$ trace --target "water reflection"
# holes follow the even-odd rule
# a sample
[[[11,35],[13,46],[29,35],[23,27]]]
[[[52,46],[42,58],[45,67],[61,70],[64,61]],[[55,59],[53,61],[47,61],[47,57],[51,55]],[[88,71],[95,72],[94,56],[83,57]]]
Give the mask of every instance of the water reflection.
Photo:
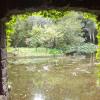
[[[100,64],[98,63],[96,64],[97,68],[96,74],[97,78],[96,83],[98,88],[99,87],[100,89]]]
[[[38,93],[36,93],[32,100],[45,100],[44,96],[42,94]]]
[[[100,69],[98,73],[96,67],[94,64],[90,64],[90,60],[89,58],[81,59],[79,58],[63,57],[61,58],[56,58],[52,59],[50,58],[47,62],[47,59],[42,61],[38,63],[37,62],[33,64],[26,64],[25,59],[24,60],[25,64],[9,64],[9,80],[11,84],[12,89],[10,92],[10,99],[8,100],[100,100],[100,88],[97,87],[97,85],[100,86]],[[97,83],[96,81],[97,79]],[[31,60],[32,62],[32,59]]]

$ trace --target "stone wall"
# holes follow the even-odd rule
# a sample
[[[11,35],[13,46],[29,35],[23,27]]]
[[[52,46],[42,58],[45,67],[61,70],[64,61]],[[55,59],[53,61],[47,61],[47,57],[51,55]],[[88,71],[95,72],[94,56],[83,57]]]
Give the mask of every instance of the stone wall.
[[[100,10],[100,0],[5,0],[0,0],[0,18],[4,17],[5,15],[6,17],[7,12],[11,11],[15,9],[20,9],[20,10],[24,9],[23,10],[27,8],[27,9],[30,8],[37,8],[37,6],[40,10],[44,5],[44,9],[45,7],[49,8],[51,7],[52,9],[52,7],[56,8],[61,6],[62,8],[62,6],[65,7],[65,6],[67,7],[71,6],[69,7],[85,8],[90,10],[98,10],[95,12],[99,13],[99,17],[100,15],[100,13],[97,11]],[[7,100],[8,95],[7,80],[8,79],[7,76],[8,78],[7,73],[7,59],[6,44],[6,35],[4,30],[5,30],[4,22],[1,19],[0,22],[0,93],[1,97],[0,95],[0,100]],[[49,3],[48,1],[49,1],[51,2]],[[38,1],[43,1],[41,2]],[[30,9],[29,10],[30,12]]]
[[[7,100],[8,89],[7,88],[7,58],[6,45],[6,36],[4,22],[0,20],[0,95],[4,95],[2,96],[0,96],[0,100]]]

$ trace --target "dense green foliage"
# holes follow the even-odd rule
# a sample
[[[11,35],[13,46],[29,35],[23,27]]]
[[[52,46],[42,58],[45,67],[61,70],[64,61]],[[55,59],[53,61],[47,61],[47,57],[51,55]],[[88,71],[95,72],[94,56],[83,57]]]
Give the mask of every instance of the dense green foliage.
[[[65,53],[75,52],[84,53],[91,53],[95,52],[96,48],[95,44],[85,43],[86,37],[83,37],[85,33],[84,31],[83,33],[83,20],[87,20],[91,22],[90,25],[87,24],[86,28],[90,30],[93,29],[93,25],[95,25],[94,29],[97,28],[98,28],[97,20],[95,15],[88,13],[77,12],[71,11],[66,11],[48,10],[49,11],[43,10],[45,11],[41,11],[32,13],[28,13],[21,15],[16,15],[11,16],[11,20],[10,21],[6,23],[7,28],[6,32],[7,34],[7,38],[8,46],[19,47],[38,47],[55,48],[61,50]]]
[[[98,24],[98,36],[97,34],[98,42],[98,46],[96,58],[100,60],[100,21]]]

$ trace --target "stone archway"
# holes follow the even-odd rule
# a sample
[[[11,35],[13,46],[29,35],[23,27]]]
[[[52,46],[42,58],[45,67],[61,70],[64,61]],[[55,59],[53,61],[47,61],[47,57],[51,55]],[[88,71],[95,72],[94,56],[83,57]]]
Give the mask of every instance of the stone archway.
[[[28,0],[26,0],[26,2],[24,2],[25,0],[23,1],[24,2],[24,6],[23,7],[21,1],[19,2],[19,0],[16,0],[16,2],[15,5],[12,4],[14,3],[14,0],[13,3],[11,3],[13,1],[9,0],[10,2],[7,4],[7,2],[5,3],[5,2],[2,2],[3,0],[1,2],[3,3],[0,3],[0,8],[1,10],[0,10],[1,12],[0,12],[0,18],[1,18],[1,20],[0,20],[0,95],[3,95],[3,97],[2,100],[7,100],[7,95],[8,95],[8,88],[7,88],[7,53],[6,53],[6,33],[5,33],[5,25],[4,25],[4,19],[2,19],[4,16],[8,16],[6,15],[7,14],[7,10],[9,12],[9,10],[12,10],[12,13],[15,13],[13,10],[13,9],[15,9],[15,8],[21,8],[20,10],[16,10],[17,12],[16,13],[20,13],[24,11],[21,9],[28,8],[30,10],[29,7],[32,7],[31,3],[32,1],[31,0],[29,1],[29,4],[27,4]],[[76,10],[79,10],[80,7],[82,7],[82,9],[80,9],[80,10],[86,11],[86,10],[90,12],[93,12],[97,14],[100,16],[100,12],[99,12],[100,11],[100,7],[99,7],[99,0],[95,0],[95,1],[93,0],[91,1],[91,0],[90,1],[89,0],[87,1],[87,0],[76,0],[74,3],[73,0],[71,0],[71,2],[68,2],[68,0],[65,1],[65,0],[62,1],[62,2],[58,2],[58,4],[56,4],[57,3],[57,0],[54,0],[54,2],[50,2],[50,6],[49,6],[49,3],[48,2],[40,2],[39,4],[36,5],[32,5],[35,6],[35,8],[39,10],[39,9],[44,9],[45,8],[45,9],[48,9],[49,8],[50,9],[50,7],[53,8],[59,9],[59,7],[61,7],[62,6],[62,8],[61,9],[65,9],[63,8],[64,6],[70,8],[70,9],[76,9]],[[71,7],[77,7],[77,8],[71,8]],[[39,5],[41,5],[41,7],[39,8]],[[90,6],[89,6],[89,2],[90,2]],[[37,3],[39,0],[37,0]],[[42,1],[45,1],[45,0],[42,0]],[[71,5],[71,7],[68,6]],[[20,7],[22,6],[23,8]],[[93,6],[95,7],[93,8]],[[89,9],[87,9],[89,7]],[[32,10],[33,8],[31,9]],[[21,11],[21,12],[18,11]],[[1,97],[0,100],[1,100]],[[33,3],[35,3],[33,2]],[[83,2],[81,3],[81,2]],[[7,5],[9,5],[7,6]],[[3,6],[5,6],[3,7]],[[85,9],[85,8],[87,8]],[[52,1],[52,0],[51,0]],[[5,7],[5,8],[4,8]]]
[[[6,33],[4,31],[5,29],[2,21],[0,24],[0,93],[1,95],[5,95],[6,96],[8,91],[7,90],[7,69],[6,64],[7,66],[7,60],[6,47]]]

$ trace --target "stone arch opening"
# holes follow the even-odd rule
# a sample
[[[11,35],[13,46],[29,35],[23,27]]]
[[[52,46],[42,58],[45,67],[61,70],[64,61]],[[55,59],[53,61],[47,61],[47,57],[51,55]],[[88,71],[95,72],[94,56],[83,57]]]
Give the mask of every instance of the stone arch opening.
[[[8,78],[7,73],[7,60],[6,45],[6,38],[5,27],[4,23],[5,19],[2,19],[0,23],[0,94],[3,95],[3,99],[1,100],[7,100],[8,91],[7,84],[7,76]],[[87,10],[87,11],[97,13],[99,17],[99,10],[94,11],[96,10]],[[24,12],[22,10],[18,10],[20,11],[16,10],[16,13],[16,14]],[[38,11],[43,8],[37,8],[39,9],[36,8],[35,12],[36,10]],[[83,8],[83,9],[80,10],[86,11],[86,9]],[[13,12],[12,10],[12,15],[13,13],[14,15],[15,11]],[[48,10],[48,7],[44,8],[46,9],[47,8]],[[78,9],[79,11],[80,6]],[[62,9],[63,9],[65,8],[60,8]],[[58,9],[59,9],[59,8],[55,8]],[[70,8],[73,9],[75,8]],[[76,7],[75,9],[77,9]],[[90,9],[92,9],[91,7]],[[4,16],[6,16],[5,14]]]

